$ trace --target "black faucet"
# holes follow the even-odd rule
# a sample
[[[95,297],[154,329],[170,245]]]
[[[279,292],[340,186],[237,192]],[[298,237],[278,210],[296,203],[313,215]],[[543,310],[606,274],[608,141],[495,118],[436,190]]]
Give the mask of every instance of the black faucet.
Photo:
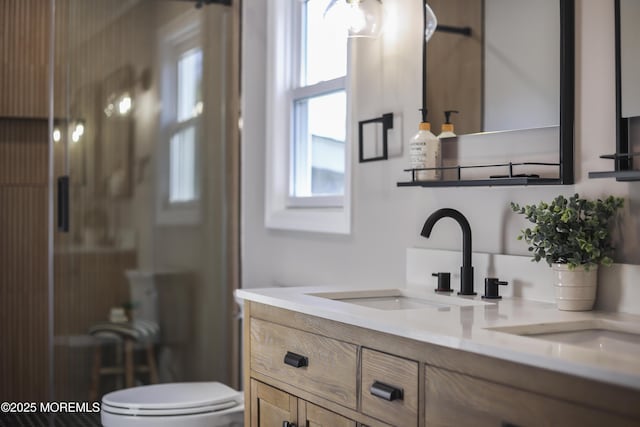
[[[449,217],[457,221],[461,227],[463,235],[463,245],[462,249],[463,255],[463,264],[460,270],[460,283],[461,283],[459,295],[477,295],[474,291],[473,276],[473,268],[471,259],[472,255],[472,238],[470,225],[464,215],[458,211],[450,208],[444,208],[436,211],[429,216],[425,222],[420,235],[429,239],[433,226],[442,218]]]

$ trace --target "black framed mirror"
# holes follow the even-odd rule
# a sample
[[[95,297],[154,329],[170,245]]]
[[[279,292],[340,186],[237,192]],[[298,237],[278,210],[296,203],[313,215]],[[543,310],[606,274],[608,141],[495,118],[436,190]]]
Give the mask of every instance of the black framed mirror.
[[[634,158],[640,156],[640,151],[637,147],[640,143],[640,27],[636,24],[640,19],[640,2],[636,0],[614,0],[615,16],[615,62],[616,84],[616,140],[615,153],[602,155],[601,158],[613,160],[614,171],[589,172],[589,178],[614,178],[618,181],[640,181],[640,170],[634,169]]]
[[[426,182],[413,180],[398,186],[533,185],[574,184],[575,43],[575,0],[512,1],[504,0],[429,0],[429,4],[438,18],[438,29],[425,47],[423,78],[423,106],[429,110],[429,119],[436,134],[445,118],[444,111],[455,110],[460,112],[454,121],[457,136],[513,130],[559,128],[557,161],[549,163],[514,163],[507,161],[497,165],[464,165],[465,158],[458,158],[458,180]],[[467,168],[490,167],[508,167],[506,176],[490,176],[485,179],[466,182],[461,171]],[[512,173],[512,166],[532,166],[557,167],[557,175],[543,178],[534,174],[517,176]],[[450,31],[456,29],[470,29],[470,34],[460,31]],[[523,21],[531,23],[525,31]],[[516,18],[513,13],[522,14]]]
[[[633,170],[634,147],[634,143],[640,143],[640,28],[637,24],[640,19],[640,3],[636,0],[616,0],[615,10],[616,18],[616,85],[617,97],[616,101],[617,119],[617,141],[616,152],[621,154],[629,153],[629,157],[618,157],[617,161],[617,170]]]

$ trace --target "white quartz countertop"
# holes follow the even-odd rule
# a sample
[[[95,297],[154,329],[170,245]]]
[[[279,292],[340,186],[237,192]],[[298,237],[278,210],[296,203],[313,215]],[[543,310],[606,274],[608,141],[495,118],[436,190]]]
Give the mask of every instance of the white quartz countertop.
[[[539,325],[560,322],[581,322],[585,321],[618,323],[634,327],[640,331],[640,316],[621,313],[559,311],[554,304],[509,297],[483,305],[465,306],[429,307],[416,309],[384,310],[357,305],[312,295],[317,293],[342,292],[360,289],[340,287],[280,287],[237,290],[235,295],[239,298],[391,334],[419,341],[502,359],[640,390],[640,354],[634,351],[617,351],[603,343],[601,348],[586,348],[564,342],[553,342],[536,338],[495,331],[490,329],[526,325]],[[425,298],[433,298],[434,292],[425,288],[424,293]],[[441,295],[436,298],[452,298],[456,300],[462,297]],[[485,301],[478,297],[473,297],[474,302]],[[403,284],[396,289],[404,289]]]

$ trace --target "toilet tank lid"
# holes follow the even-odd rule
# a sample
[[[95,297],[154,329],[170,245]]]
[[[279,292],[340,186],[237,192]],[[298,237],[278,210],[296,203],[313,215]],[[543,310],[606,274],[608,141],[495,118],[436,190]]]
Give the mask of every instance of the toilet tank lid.
[[[106,394],[102,400],[103,404],[117,407],[133,409],[178,409],[234,403],[241,404],[243,400],[243,394],[219,382],[189,382],[187,383],[171,383],[143,386],[120,390]]]

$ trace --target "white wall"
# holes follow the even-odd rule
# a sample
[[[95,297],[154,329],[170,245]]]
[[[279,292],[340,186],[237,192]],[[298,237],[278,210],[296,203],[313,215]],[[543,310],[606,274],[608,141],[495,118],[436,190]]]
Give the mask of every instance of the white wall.
[[[467,216],[473,231],[473,248],[477,251],[507,254],[526,254],[526,245],[515,238],[525,223],[522,218],[510,212],[508,202],[531,203],[550,199],[560,193],[568,195],[578,190],[583,196],[595,197],[611,193],[629,198],[620,234],[625,235],[617,261],[639,264],[638,236],[640,228],[636,215],[640,208],[640,184],[617,183],[612,180],[587,180],[587,171],[611,169],[612,163],[597,156],[614,151],[615,126],[614,30],[613,1],[577,0],[576,21],[576,186],[471,188],[397,188],[396,181],[408,179],[402,171],[408,164],[406,143],[403,156],[386,161],[358,164],[354,143],[352,234],[345,236],[271,230],[264,228],[265,89],[266,47],[265,17],[268,0],[244,0],[242,102],[243,120],[242,145],[242,263],[243,287],[256,287],[282,285],[363,284],[390,285],[403,283],[405,276],[405,249],[412,246],[458,250],[461,246],[461,233],[455,221],[441,220],[428,240],[419,236],[423,222],[432,211],[444,207],[456,208]],[[416,131],[421,88],[420,48],[421,2],[414,0],[385,1],[387,10],[404,24],[387,33],[379,44],[356,46],[355,84],[355,121],[392,111],[403,116],[405,142]],[[476,142],[490,148],[494,142],[507,150],[511,141],[532,140],[528,134],[518,133],[500,139],[488,135]],[[366,61],[378,63],[377,73],[366,67]],[[383,56],[383,61],[375,58],[376,49]],[[352,139],[356,136],[357,127],[352,125]],[[548,150],[549,141],[545,141],[542,151]]]

